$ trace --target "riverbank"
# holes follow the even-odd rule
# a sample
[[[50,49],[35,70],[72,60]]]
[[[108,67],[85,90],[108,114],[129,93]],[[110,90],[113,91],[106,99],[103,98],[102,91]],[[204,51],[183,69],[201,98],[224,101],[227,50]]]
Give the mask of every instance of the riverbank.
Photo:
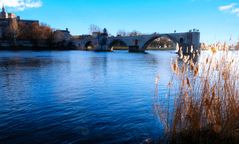
[[[22,51],[29,50],[37,51],[54,50],[76,50],[76,48],[69,42],[63,42],[53,43],[46,40],[35,41],[23,40],[18,40],[15,42],[7,40],[0,40],[0,51],[19,51],[24,50]]]
[[[0,51],[63,51],[74,50],[78,50],[73,48],[55,47],[38,47],[40,46],[36,47],[30,47],[16,46],[13,46],[9,47],[0,47]]]

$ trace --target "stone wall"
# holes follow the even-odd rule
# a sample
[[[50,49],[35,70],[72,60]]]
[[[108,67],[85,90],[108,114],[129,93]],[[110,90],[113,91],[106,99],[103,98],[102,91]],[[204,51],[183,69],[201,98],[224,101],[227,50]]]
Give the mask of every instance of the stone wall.
[[[144,52],[149,44],[154,40],[161,37],[166,37],[170,39],[175,43],[180,45],[186,53],[188,51],[187,47],[193,47],[194,52],[196,50],[200,51],[200,33],[198,32],[186,32],[184,33],[179,33],[159,34],[155,33],[150,35],[130,36],[125,36],[109,37],[105,37],[101,35],[95,36],[86,36],[76,39],[73,40],[73,42],[78,49],[81,50],[86,50],[87,48],[86,49],[87,44],[91,43],[94,47],[93,50],[100,51],[111,51],[111,47],[113,43],[117,41],[123,43],[132,49],[129,51],[133,51]],[[105,44],[104,46],[101,44],[103,39],[107,42]]]

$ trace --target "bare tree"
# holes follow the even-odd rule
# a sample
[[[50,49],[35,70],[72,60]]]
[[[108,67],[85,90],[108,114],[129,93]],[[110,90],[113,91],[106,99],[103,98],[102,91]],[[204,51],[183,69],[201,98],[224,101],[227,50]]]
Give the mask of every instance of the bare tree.
[[[117,33],[117,36],[127,36],[127,32],[123,30],[119,30]]]
[[[39,28],[40,32],[40,39],[45,40],[49,40],[53,34],[53,32],[52,28],[49,28],[51,27],[45,24],[41,24]]]
[[[16,40],[19,34],[19,32],[18,23],[16,19],[12,19],[11,18],[10,23],[7,29],[7,38],[11,39],[12,41],[13,39],[13,43],[16,44]]]
[[[131,32],[130,31],[129,36],[138,36],[142,35],[142,33],[138,31],[135,30]]]
[[[91,24],[89,28],[90,34],[91,34],[95,32],[101,32],[101,28],[99,26],[92,24],[92,26]]]
[[[18,38],[22,40],[29,40],[33,42],[37,47],[39,43],[43,41],[47,42],[50,45],[53,41],[54,37],[52,27],[51,29],[49,25],[43,24],[39,25],[38,23],[27,24],[23,22],[21,22],[17,25],[19,25],[19,34]]]
[[[25,40],[30,40],[32,38],[31,36],[31,32],[30,28],[31,30],[31,25],[28,25],[22,22],[20,22],[18,23],[19,31],[18,39]]]
[[[50,26],[43,24],[40,26],[41,36],[41,38],[39,39],[45,40],[49,46],[50,48],[52,46],[54,38],[54,34],[53,30]]]

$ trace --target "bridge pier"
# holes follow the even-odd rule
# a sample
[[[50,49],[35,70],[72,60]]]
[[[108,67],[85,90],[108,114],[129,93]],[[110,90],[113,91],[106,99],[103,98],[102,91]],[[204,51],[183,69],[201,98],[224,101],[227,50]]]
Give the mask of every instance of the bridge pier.
[[[96,47],[94,51],[99,52],[112,52],[112,49],[109,49],[107,45],[102,45],[104,46],[100,46]]]
[[[141,47],[138,46],[129,46],[129,52],[134,53],[144,53],[146,51],[144,50],[139,48]]]

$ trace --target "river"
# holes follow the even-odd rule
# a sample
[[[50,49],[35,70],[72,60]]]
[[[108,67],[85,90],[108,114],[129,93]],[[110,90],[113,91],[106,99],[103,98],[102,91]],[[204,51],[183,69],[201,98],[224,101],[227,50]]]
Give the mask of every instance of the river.
[[[169,80],[171,72],[170,60],[178,56],[171,51],[149,51],[145,54],[133,53],[129,53],[126,51],[117,51],[110,53],[101,53],[78,51],[48,52],[34,52],[30,51],[18,52],[14,52],[0,51],[0,58],[0,143],[13,144],[32,143],[36,144],[59,143],[67,144],[80,143],[141,143],[147,139],[157,140],[163,132],[162,127],[153,110],[153,101],[155,86],[155,79],[158,74],[161,77],[159,85],[159,94],[163,96],[167,93],[167,84]]]

